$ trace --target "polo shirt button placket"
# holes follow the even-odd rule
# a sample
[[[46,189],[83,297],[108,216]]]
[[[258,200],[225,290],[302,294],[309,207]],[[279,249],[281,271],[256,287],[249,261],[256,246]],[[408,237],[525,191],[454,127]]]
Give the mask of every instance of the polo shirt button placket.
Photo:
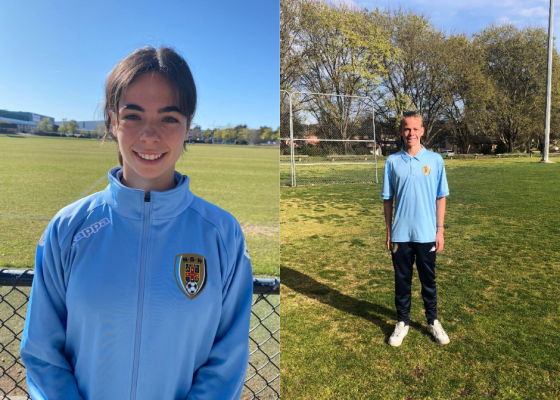
[[[410,159],[410,175],[412,176],[416,176],[415,171],[415,167],[414,162],[415,164],[415,159],[416,158],[412,157]]]

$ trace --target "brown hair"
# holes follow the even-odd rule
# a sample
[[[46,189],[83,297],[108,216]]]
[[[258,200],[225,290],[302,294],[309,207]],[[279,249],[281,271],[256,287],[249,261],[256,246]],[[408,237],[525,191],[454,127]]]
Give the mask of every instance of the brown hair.
[[[116,116],[118,125],[118,103],[129,86],[137,76],[146,73],[159,73],[167,79],[179,101],[179,108],[182,114],[187,117],[190,125],[191,117],[195,113],[197,100],[196,88],[192,74],[188,65],[184,59],[171,48],[165,47],[155,48],[147,46],[134,51],[118,63],[109,74],[106,82],[104,107],[105,133],[103,137],[103,143],[109,134],[117,143],[117,139],[112,129],[110,111]],[[123,165],[122,156],[118,149],[119,164]]]
[[[405,118],[410,118],[419,119],[422,124],[423,124],[423,118],[421,114],[416,111],[407,111],[403,113],[400,124],[399,129],[403,129],[402,128]]]

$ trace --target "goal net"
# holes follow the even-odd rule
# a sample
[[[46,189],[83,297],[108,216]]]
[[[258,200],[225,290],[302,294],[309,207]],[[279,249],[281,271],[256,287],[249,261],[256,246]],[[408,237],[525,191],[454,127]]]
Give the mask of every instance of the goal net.
[[[377,171],[377,155],[381,155],[381,149],[376,141],[375,133],[373,100],[367,97],[301,92],[291,92],[281,91],[281,125],[280,129],[281,141],[281,185],[292,186],[335,184],[366,183],[378,182]]]

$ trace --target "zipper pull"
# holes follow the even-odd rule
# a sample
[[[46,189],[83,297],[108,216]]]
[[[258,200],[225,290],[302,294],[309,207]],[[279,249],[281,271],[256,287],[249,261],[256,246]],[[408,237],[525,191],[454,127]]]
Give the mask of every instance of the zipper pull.
[[[144,202],[150,202],[150,192],[148,191],[145,192]]]

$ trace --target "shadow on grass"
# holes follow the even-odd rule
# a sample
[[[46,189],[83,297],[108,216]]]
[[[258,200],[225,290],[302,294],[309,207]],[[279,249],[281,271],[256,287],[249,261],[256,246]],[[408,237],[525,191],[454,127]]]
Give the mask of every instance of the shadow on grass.
[[[309,276],[288,267],[281,266],[281,271],[282,285],[286,286],[295,291],[307,297],[314,299],[332,307],[336,308],[343,312],[351,314],[364,319],[378,326],[386,336],[384,341],[388,340],[394,329],[394,325],[386,323],[386,319],[396,317],[396,311],[368,301],[356,299],[350,296],[343,294],[329,286],[315,280]],[[421,331],[425,330],[423,326],[416,322],[410,321],[410,326],[415,329]]]

